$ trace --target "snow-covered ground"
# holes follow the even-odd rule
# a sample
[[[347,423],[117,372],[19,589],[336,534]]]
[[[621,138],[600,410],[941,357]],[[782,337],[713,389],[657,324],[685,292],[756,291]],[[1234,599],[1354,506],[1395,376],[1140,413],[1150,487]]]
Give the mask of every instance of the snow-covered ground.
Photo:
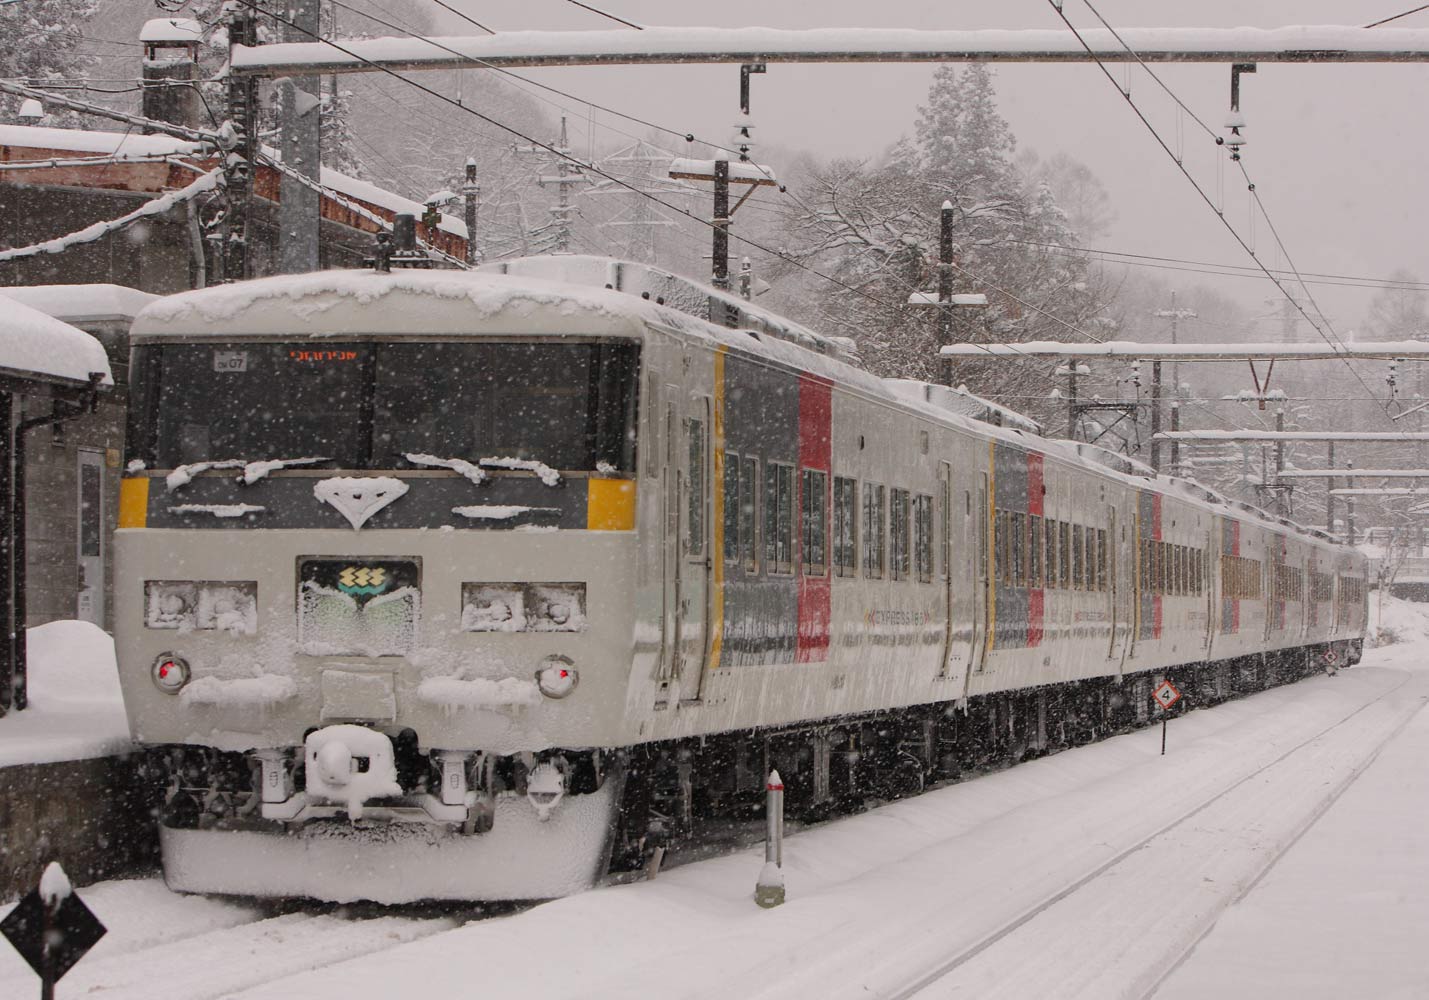
[[[749,850],[667,871],[654,881],[601,889],[516,913],[462,924],[451,914],[304,907],[286,914],[242,904],[168,895],[155,881],[112,883],[81,891],[111,927],[111,938],[63,984],[76,995],[153,1000],[234,996],[250,1000],[489,995],[508,997],[1135,997],[1429,996],[1429,952],[1416,939],[1429,920],[1429,774],[1421,765],[1428,749],[1429,607],[1389,602],[1382,622],[1400,641],[1369,651],[1363,665],[1171,720],[1166,757],[1158,727],[1061,754],[793,835],[785,845],[788,903],[764,912],[750,899],[763,851]],[[28,971],[0,953],[0,995],[22,995]]]
[[[29,708],[0,717],[0,766],[85,759],[119,753],[129,748],[129,731],[119,684],[112,639],[98,627],[83,621],[59,621],[27,630]]]

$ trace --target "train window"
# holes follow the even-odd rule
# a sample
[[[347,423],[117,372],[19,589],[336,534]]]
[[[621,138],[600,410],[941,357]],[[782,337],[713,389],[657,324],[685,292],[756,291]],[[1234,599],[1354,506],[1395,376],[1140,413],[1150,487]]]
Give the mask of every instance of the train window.
[[[1059,586],[1064,589],[1070,589],[1072,584],[1071,563],[1072,550],[1071,535],[1071,524],[1062,521],[1059,525],[1058,554],[1058,568]]]
[[[740,505],[739,509],[740,525],[740,558],[747,573],[757,573],[757,548],[756,533],[758,505],[757,497],[759,480],[758,469],[758,458],[747,455],[742,462],[740,478]]]
[[[1097,589],[1104,591],[1109,591],[1107,535],[1106,529],[1097,529],[1096,536]]]
[[[820,577],[826,574],[827,510],[827,472],[805,469],[801,475],[800,499],[801,503],[801,567],[804,575]]]
[[[1039,515],[1029,515],[1029,554],[1030,558],[1029,575],[1029,586],[1035,589],[1042,587],[1042,571],[1044,551],[1043,530],[1043,520]]]
[[[1055,519],[1047,519],[1045,526],[1045,586],[1050,589],[1059,587],[1058,574],[1058,559],[1057,555],[1058,523]]]
[[[913,503],[914,562],[917,579],[921,582],[930,582],[933,578],[933,498],[928,495],[918,495]]]
[[[688,423],[689,438],[688,443],[688,479],[687,552],[692,555],[703,554],[704,548],[705,526],[704,522],[705,502],[705,453],[704,422],[692,417]]]
[[[1072,585],[1074,589],[1084,589],[1084,547],[1083,530],[1081,525],[1071,525],[1072,571]]]
[[[1085,583],[1087,591],[1095,591],[1097,587],[1097,571],[1095,559],[1095,529],[1088,526],[1084,528],[1085,566]]]
[[[793,554],[794,484],[793,467],[775,463],[767,463],[765,477],[765,557],[766,569],[769,573],[791,574]]]
[[[739,497],[740,457],[735,453],[727,451],[724,455],[722,474],[723,483],[722,516],[721,520],[723,531],[723,557],[727,563],[737,563],[740,557],[739,535],[740,519]]]
[[[897,580],[907,579],[910,574],[910,498],[909,491],[893,487],[890,491],[890,578]]]
[[[884,574],[884,545],[885,523],[884,515],[885,493],[884,485],[865,483],[863,489],[864,566],[866,578],[881,579]]]
[[[857,527],[856,484],[853,479],[835,476],[833,491],[833,559],[835,576],[852,577],[856,575],[857,563]]]

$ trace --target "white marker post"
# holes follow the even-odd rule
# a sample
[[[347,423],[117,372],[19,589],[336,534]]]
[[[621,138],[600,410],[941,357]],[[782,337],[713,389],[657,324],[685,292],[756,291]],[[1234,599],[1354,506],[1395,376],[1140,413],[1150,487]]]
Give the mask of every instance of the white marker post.
[[[785,889],[782,871],[783,809],[784,786],[777,770],[772,770],[766,784],[766,859],[758,879],[754,896],[756,904],[763,908],[772,908],[785,902]]]
[[[1163,723],[1161,755],[1165,755],[1166,749],[1166,735],[1169,710],[1182,696],[1178,689],[1174,687],[1169,680],[1163,680],[1153,693],[1153,700],[1161,711]]]

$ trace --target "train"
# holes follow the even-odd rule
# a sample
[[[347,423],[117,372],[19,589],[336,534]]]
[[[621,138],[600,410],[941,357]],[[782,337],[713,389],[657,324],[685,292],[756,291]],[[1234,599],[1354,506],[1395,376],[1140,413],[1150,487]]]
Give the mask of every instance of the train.
[[[133,322],[130,414],[115,547],[115,638],[132,737],[149,751],[166,882],[178,891],[333,900],[544,899],[579,891],[697,831],[706,818],[757,812],[768,771],[779,769],[794,814],[814,818],[1144,724],[1163,679],[1198,706],[1360,659],[1367,616],[1366,560],[1332,538],[1094,446],[1045,437],[1034,423],[943,385],[878,377],[864,368],[851,341],[822,336],[738,297],[640,263],[558,254],[459,270],[329,271],[240,282],[169,296],[150,305]]]

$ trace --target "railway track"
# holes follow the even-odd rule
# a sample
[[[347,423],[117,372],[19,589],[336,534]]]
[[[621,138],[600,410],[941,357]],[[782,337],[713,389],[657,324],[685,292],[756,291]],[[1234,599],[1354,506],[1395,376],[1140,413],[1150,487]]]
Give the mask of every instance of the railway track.
[[[1405,680],[1254,769],[1224,789],[1196,803],[1158,829],[1120,848],[1114,855],[888,994],[889,998],[931,1000],[946,997],[1149,997],[1210,930],[1219,914],[1245,895],[1348,789],[1429,701],[1429,686],[1418,680],[1421,691],[1411,698],[1398,697],[1415,678]],[[1187,895],[1197,899],[1194,907],[1167,906],[1167,899]],[[1270,812],[1282,821],[1273,826],[1256,821]],[[1066,933],[1075,928],[1097,928],[1097,934]]]
[[[63,983],[64,994],[104,1000],[214,1000],[299,973],[375,953],[458,927],[469,920],[512,912],[519,907],[437,906],[395,908],[238,902],[173,894],[156,878],[105,883],[80,892],[112,929],[109,938],[68,974]],[[14,955],[6,955],[0,965],[0,997],[25,997],[37,989],[35,976]]]

